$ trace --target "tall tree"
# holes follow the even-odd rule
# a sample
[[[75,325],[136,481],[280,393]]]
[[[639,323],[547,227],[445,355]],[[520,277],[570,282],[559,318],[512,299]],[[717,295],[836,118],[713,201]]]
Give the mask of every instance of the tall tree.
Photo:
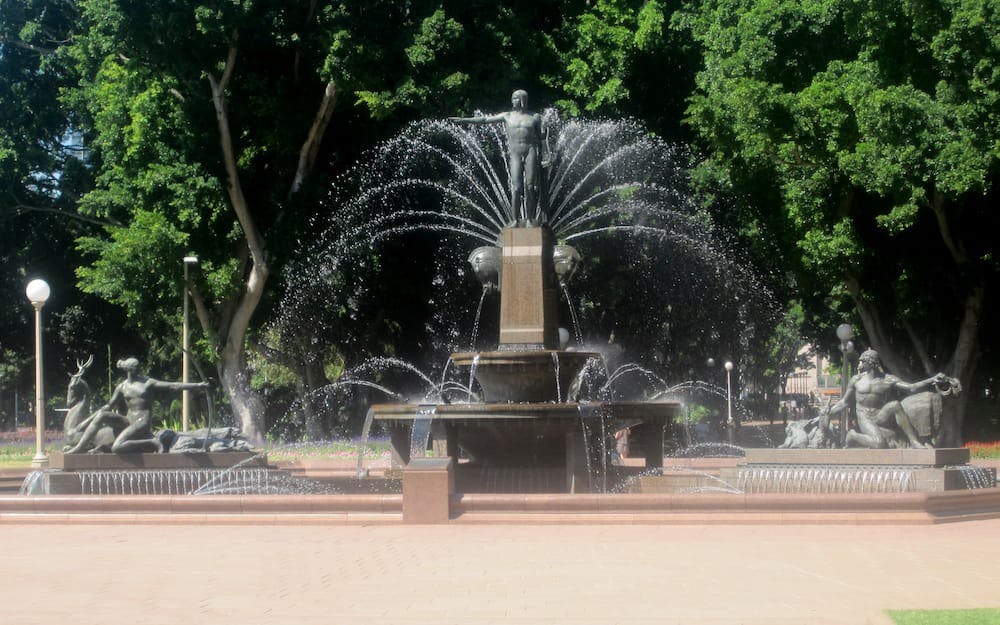
[[[1000,93],[1000,38],[1000,5],[990,0],[855,2],[836,0],[802,3],[789,0],[716,0],[690,4],[675,22],[692,33],[702,50],[703,64],[687,117],[711,156],[704,169],[746,198],[777,197],[781,210],[743,212],[743,218],[754,220],[763,235],[796,240],[797,258],[789,259],[813,311],[833,302],[851,301],[863,325],[865,336],[890,368],[903,376],[943,369],[968,384],[977,366],[978,340],[989,290],[995,286],[998,270],[990,235],[999,223],[994,207],[1000,150],[1000,130],[996,123]],[[964,412],[963,403],[938,443],[957,444]]]
[[[107,224],[102,234],[81,238],[80,247],[93,261],[78,271],[82,287],[122,306],[153,344],[175,335],[180,257],[193,251],[202,258],[190,291],[229,402],[249,436],[261,437],[264,407],[251,386],[245,351],[248,336],[261,321],[258,311],[276,289],[273,277],[309,227],[309,216],[340,159],[349,156],[370,139],[352,122],[374,117],[392,126],[421,110],[430,112],[469,107],[476,89],[494,88],[497,76],[529,78],[531,66],[546,52],[542,24],[557,23],[559,2],[517,3],[484,17],[480,4],[381,0],[363,3],[344,1],[253,2],[82,0],[75,35],[65,49],[81,79],[77,88],[66,91],[62,102],[79,116],[78,126],[88,147],[95,188],[80,199],[81,214]]]

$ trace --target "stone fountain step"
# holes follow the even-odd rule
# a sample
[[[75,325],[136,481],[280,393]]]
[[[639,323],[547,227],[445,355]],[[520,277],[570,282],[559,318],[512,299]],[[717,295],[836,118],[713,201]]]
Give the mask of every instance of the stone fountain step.
[[[0,494],[17,494],[21,487],[28,473],[28,469],[14,469],[10,470],[0,471]]]

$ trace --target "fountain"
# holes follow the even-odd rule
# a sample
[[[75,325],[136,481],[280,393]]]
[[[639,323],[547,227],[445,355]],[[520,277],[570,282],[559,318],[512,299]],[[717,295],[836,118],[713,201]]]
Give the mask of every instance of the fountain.
[[[469,259],[485,290],[500,290],[499,343],[497,350],[453,353],[450,360],[481,387],[483,402],[445,403],[433,405],[375,404],[370,417],[390,429],[395,458],[406,465],[426,449],[426,433],[430,422],[442,423],[449,457],[457,459],[460,451],[471,458],[458,478],[464,489],[472,492],[486,487],[461,477],[488,469],[509,472],[523,470],[537,475],[549,468],[564,477],[561,490],[572,492],[606,490],[607,484],[608,436],[625,423],[646,423],[646,469],[662,467],[664,429],[677,412],[677,403],[580,402],[575,399],[574,383],[588,362],[601,356],[594,352],[561,349],[556,314],[559,287],[565,288],[581,258],[575,249],[567,245],[556,246],[550,223],[558,223],[561,205],[551,208],[547,170],[556,158],[549,149],[543,116],[527,110],[527,93],[519,90],[512,95],[512,111],[498,115],[450,119],[461,124],[501,124],[505,127],[509,203],[493,202],[493,207],[504,206],[498,246],[476,248]]]
[[[400,466],[421,458],[432,430],[439,431],[450,458],[469,457],[454,470],[467,475],[491,470],[512,476],[549,474],[541,488],[558,490],[600,492],[608,489],[608,434],[628,424],[645,423],[645,472],[655,477],[663,463],[663,429],[679,413],[679,404],[581,400],[577,390],[579,373],[600,356],[579,348],[559,349],[557,303],[582,258],[567,242],[598,232],[655,231],[673,244],[717,262],[723,257],[712,248],[707,231],[698,229],[677,184],[647,181],[648,172],[676,168],[677,163],[659,156],[662,146],[617,124],[573,122],[560,126],[552,111],[545,116],[527,112],[524,92],[515,92],[510,113],[421,123],[386,145],[366,168],[360,194],[346,202],[345,213],[357,212],[365,224],[347,231],[329,250],[348,248],[351,241],[378,241],[399,233],[420,230],[457,233],[487,243],[472,250],[468,260],[483,286],[480,309],[489,293],[499,291],[499,335],[495,349],[452,351],[449,362],[469,374],[467,400],[423,397],[410,404],[374,404],[368,419],[390,429],[394,456]],[[869,478],[871,468],[859,480],[837,477],[838,483],[884,487],[892,481],[898,491],[925,490],[922,485],[959,483],[954,480],[903,479],[916,467],[942,468],[938,457],[880,460],[870,452],[867,465],[885,464],[889,476]],[[746,461],[745,477],[727,476],[728,488],[783,489],[790,481],[783,473],[776,488],[752,474],[759,469],[772,476],[784,460],[767,458]],[[457,476],[463,493],[496,488]],[[474,133],[455,127],[455,123],[504,129]],[[546,126],[559,127],[555,149],[550,149]],[[620,135],[627,138],[608,149],[601,139]],[[755,284],[746,273],[738,273],[739,279]],[[821,481],[816,471],[801,471]],[[957,465],[964,461],[948,456]]]
[[[346,495],[272,498],[247,493],[270,492],[273,476],[263,466],[229,470],[235,481],[223,484],[215,472],[180,472],[161,464],[168,454],[142,454],[143,472],[131,466],[127,475],[82,471],[74,478],[101,499],[84,504],[84,511],[184,514],[288,514],[325,518],[354,514],[362,523],[380,519],[426,522],[496,520],[512,513],[548,520],[580,512],[617,522],[720,522],[832,518],[881,523],[890,518],[916,522],[988,517],[1000,513],[994,472],[975,470],[960,450],[747,450],[743,463],[711,475],[692,466],[675,468],[692,478],[685,490],[675,489],[663,473],[664,429],[681,411],[678,401],[631,402],[581,395],[581,375],[593,366],[601,369],[599,352],[562,344],[557,316],[558,303],[582,258],[567,242],[602,231],[653,232],[669,241],[682,242],[711,264],[719,260],[698,220],[674,208],[685,202],[670,185],[642,183],[640,173],[677,166],[661,158],[637,162],[627,157],[656,142],[631,128],[631,139],[610,153],[596,155],[588,149],[599,136],[622,131],[620,124],[567,123],[543,171],[533,170],[505,188],[502,167],[491,166],[485,152],[490,144],[505,156],[508,178],[535,166],[528,153],[543,148],[532,139],[508,151],[500,133],[473,135],[444,122],[428,122],[422,127],[445,131],[471,158],[466,162],[419,136],[405,152],[387,146],[388,167],[398,169],[402,178],[367,186],[350,207],[372,218],[328,243],[331,249],[347,248],[350,241],[377,241],[396,233],[422,229],[470,235],[484,245],[474,248],[468,259],[483,288],[480,308],[490,292],[499,292],[499,334],[491,349],[453,351],[449,360],[470,381],[457,398],[437,386],[436,395],[405,403],[381,403],[371,406],[363,433],[377,422],[390,431],[394,458],[403,466],[402,495]],[[646,466],[623,470],[608,463],[613,431],[635,425]],[[78,505],[78,500],[23,497],[20,501],[0,499],[0,511],[60,511]],[[108,493],[187,492],[231,492],[225,502],[208,498],[102,497]],[[413,209],[404,202],[418,189],[431,189],[443,198],[441,209]],[[431,178],[413,177],[407,168],[430,158],[448,164],[452,181],[439,171]],[[431,437],[443,438],[447,458],[425,457]],[[189,463],[210,462],[212,454],[181,454]],[[96,453],[93,458],[130,462],[127,456]],[[492,116],[487,123],[504,123],[511,138],[510,117]],[[302,300],[299,307],[314,314],[316,300]],[[629,477],[630,492],[615,491],[620,479]],[[642,223],[623,224],[622,216],[642,217]],[[66,455],[62,462],[82,462],[87,456]],[[598,177],[595,172],[613,169],[617,175]],[[371,210],[373,203],[388,209],[382,214]],[[293,298],[309,290],[290,288]],[[315,281],[315,275],[302,273],[302,281]],[[583,175],[569,176],[575,165]]]

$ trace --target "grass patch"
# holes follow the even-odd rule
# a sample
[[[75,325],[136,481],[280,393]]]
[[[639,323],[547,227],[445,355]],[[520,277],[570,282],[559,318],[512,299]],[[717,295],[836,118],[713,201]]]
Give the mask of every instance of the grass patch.
[[[6,444],[0,445],[0,467],[15,467],[21,465],[29,465],[34,455],[34,447],[23,444],[14,443],[16,444]]]
[[[1000,625],[1000,609],[992,608],[982,608],[980,609],[952,610],[888,610],[887,613],[896,625]]]
[[[263,449],[271,460],[282,462],[305,460],[344,459],[356,459],[358,454],[358,444],[356,440],[346,439],[296,443],[268,442]],[[16,432],[0,432],[0,467],[6,468],[29,467],[35,452],[34,432],[26,430]],[[390,444],[387,438],[374,438],[367,443],[364,458],[387,458],[390,454]],[[48,455],[62,450],[61,432],[46,432],[45,448]]]
[[[35,447],[33,443],[29,444],[24,443],[0,444],[0,467],[8,468],[29,467],[35,454]],[[61,442],[59,445],[47,445],[45,449],[45,453],[50,456],[54,453],[62,450]]]
[[[0,467],[11,468],[28,467],[35,455],[35,434],[33,429],[27,428],[20,428],[16,431],[0,431]],[[46,454],[62,450],[62,431],[46,430],[44,434],[43,446]]]

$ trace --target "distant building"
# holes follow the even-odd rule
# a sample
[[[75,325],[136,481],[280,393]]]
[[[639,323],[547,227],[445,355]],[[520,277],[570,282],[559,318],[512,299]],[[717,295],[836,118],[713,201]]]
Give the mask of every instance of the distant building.
[[[814,404],[821,401],[825,403],[828,398],[839,399],[840,395],[841,378],[839,374],[827,374],[830,360],[821,355],[815,353],[812,357],[812,366],[808,368],[801,368],[796,370],[788,376],[784,391],[786,401],[805,402],[809,404]],[[807,344],[799,350],[799,355],[813,354],[813,347]]]

